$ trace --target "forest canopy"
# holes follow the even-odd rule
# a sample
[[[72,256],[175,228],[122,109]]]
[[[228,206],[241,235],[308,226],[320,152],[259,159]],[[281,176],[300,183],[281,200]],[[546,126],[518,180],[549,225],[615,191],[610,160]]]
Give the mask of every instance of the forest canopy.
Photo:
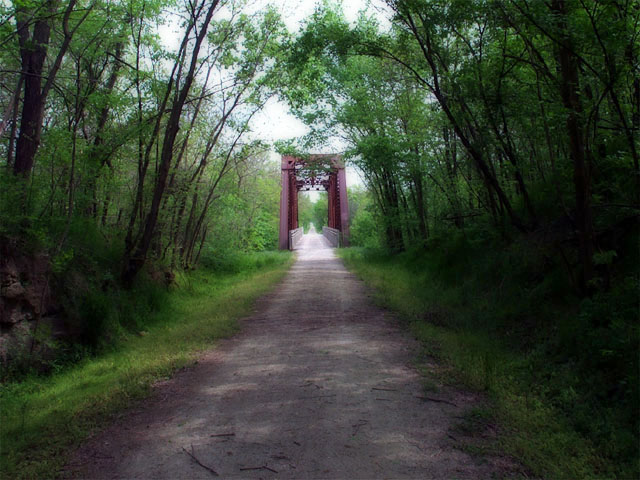
[[[433,349],[458,365],[468,380],[491,390],[520,426],[536,417],[535,408],[519,413],[514,399],[533,392],[595,446],[596,477],[637,477],[638,344],[639,281],[638,220],[640,208],[640,7],[637,2],[598,0],[503,1],[461,0],[387,0],[383,3],[391,23],[380,22],[379,14],[362,14],[354,25],[329,1],[316,11],[292,44],[285,95],[293,111],[312,129],[299,146],[310,150],[332,134],[347,144],[345,156],[366,178],[367,192],[354,198],[359,210],[352,219],[353,245],[367,246],[369,250],[344,252],[349,264],[384,293],[385,300],[413,320]],[[537,449],[548,459],[570,454],[550,439],[550,431],[533,427],[530,432],[546,431]],[[545,477],[562,476],[549,459]],[[568,477],[590,476],[576,468]]]
[[[513,2],[456,1],[452,2],[386,1],[394,19],[389,31],[380,30],[376,18],[363,15],[353,29],[337,9],[329,4],[316,12],[294,44],[289,62],[291,78],[287,95],[294,110],[313,130],[306,143],[322,142],[330,130],[348,143],[347,156],[364,172],[385,228],[384,244],[395,251],[427,240],[430,229],[463,228],[467,219],[486,215],[488,223],[504,236],[512,229],[522,233],[551,228],[575,275],[575,288],[585,294],[602,283],[602,264],[613,258],[615,246],[603,237],[605,231],[625,225],[637,217],[640,190],[638,148],[640,121],[640,82],[638,75],[638,36],[639,8],[632,2],[575,1]],[[558,237],[574,234],[575,248]]]
[[[247,135],[253,117],[274,93],[282,44],[288,34],[276,11],[270,7],[252,15],[242,12],[246,2],[236,1],[65,1],[18,1],[1,7],[2,72],[0,98],[3,115],[0,131],[2,138],[2,233],[42,239],[56,256],[73,257],[76,236],[95,235],[122,247],[120,279],[129,285],[149,258],[183,270],[196,264],[208,239],[220,248],[263,249],[275,245],[278,177],[268,160],[269,146]],[[173,39],[159,34],[162,26],[177,30]]]
[[[640,6],[636,0],[380,0],[350,23],[339,1],[321,0],[297,32],[289,32],[274,3],[254,8],[249,0],[16,0],[0,3],[0,273],[20,289],[41,289],[15,317],[2,318],[3,333],[19,322],[36,324],[50,310],[81,325],[83,346],[118,336],[106,326],[114,308],[125,318],[131,305],[156,302],[156,290],[126,298],[149,278],[167,288],[177,276],[203,265],[218,272],[244,268],[234,255],[277,248],[280,174],[274,151],[302,156],[343,145],[343,158],[362,173],[366,185],[349,190],[352,246],[341,254],[393,293],[389,278],[408,288],[397,308],[432,335],[446,328],[441,344],[472,352],[485,389],[499,391],[489,379],[498,370],[490,355],[503,348],[503,399],[526,398],[527,413],[543,411],[529,405],[529,391],[566,417],[571,429],[593,445],[593,472],[621,477],[638,476],[638,323],[640,176]],[[254,120],[272,98],[284,103],[310,130],[305,137],[273,146],[251,132]],[[300,196],[300,224],[320,231],[326,216],[326,197],[314,203]]]

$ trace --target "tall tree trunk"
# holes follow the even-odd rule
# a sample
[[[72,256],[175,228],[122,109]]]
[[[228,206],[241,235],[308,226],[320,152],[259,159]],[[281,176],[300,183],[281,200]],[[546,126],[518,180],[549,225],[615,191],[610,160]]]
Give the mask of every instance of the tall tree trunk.
[[[90,176],[86,190],[93,200],[90,208],[87,213],[97,220],[99,207],[97,197],[97,181],[102,167],[106,164],[111,168],[111,163],[109,159],[111,152],[106,152],[102,151],[104,147],[104,131],[106,127],[110,111],[110,104],[106,103],[101,110],[98,119],[93,147],[97,161],[94,166],[95,170]],[[121,68],[120,58],[124,47],[121,41],[115,47],[114,61],[111,73],[106,83],[104,94],[111,95],[115,87]]]
[[[423,240],[426,240],[428,237],[428,227],[426,219],[426,211],[424,197],[423,184],[423,180],[421,174],[417,174],[414,180],[416,191],[417,212],[418,216],[420,234]]]
[[[451,107],[451,102],[447,94],[442,90],[440,82],[440,73],[441,57],[434,48],[432,37],[428,30],[429,26],[424,18],[416,14],[422,23],[424,30],[422,35],[416,24],[413,11],[414,6],[410,3],[404,3],[396,7],[396,11],[405,23],[418,43],[431,72],[432,82],[431,84],[418,74],[417,78],[428,88],[435,97],[452,127],[456,135],[475,164],[487,189],[497,196],[500,204],[504,209],[512,224],[521,231],[529,230],[514,211],[508,197],[502,188],[483,152],[474,141],[473,133],[469,134],[464,130],[466,125],[471,132],[476,130],[473,125],[458,118],[454,113]]]
[[[16,156],[14,164],[14,173],[26,176],[30,174],[41,137],[42,123],[46,98],[43,96],[42,87],[43,69],[50,37],[51,26],[47,18],[39,18],[34,21],[33,34],[28,31],[33,11],[17,11],[16,16],[16,23],[19,42],[22,71],[24,78],[24,92],[19,134],[16,147]],[[44,9],[48,16],[54,14],[58,2],[54,0],[48,0]]]
[[[573,178],[575,190],[576,212],[575,218],[579,247],[579,257],[581,269],[579,280],[579,286],[583,293],[588,293],[589,283],[593,276],[593,265],[594,243],[591,205],[590,176],[590,168],[585,150],[585,130],[583,116],[583,110],[580,98],[580,88],[578,60],[575,55],[567,25],[567,7],[564,0],[553,0],[551,4],[552,11],[556,14],[562,41],[558,48],[558,59],[560,75],[560,91],[563,103],[567,111],[566,123],[569,140],[569,151],[573,166]]]
[[[139,243],[133,254],[127,256],[122,276],[124,284],[129,286],[137,274],[144,265],[153,236],[158,217],[159,210],[173,158],[173,148],[180,125],[180,117],[195,75],[200,48],[205,37],[214,12],[220,0],[214,0],[209,6],[203,22],[197,35],[190,62],[189,70],[185,78],[178,96],[174,100],[166,127],[156,182],[150,209],[145,221],[144,230]],[[194,24],[198,19],[194,18]]]
[[[34,21],[33,32],[30,36],[29,28],[35,11],[31,10],[18,9],[16,16],[16,24],[19,42],[22,70],[24,77],[24,93],[19,135],[16,146],[16,157],[13,170],[16,175],[29,176],[33,167],[36,155],[41,139],[43,117],[47,97],[69,46],[74,33],[82,22],[87,18],[94,4],[86,8],[83,16],[77,23],[73,30],[69,30],[69,19],[75,7],[76,0],[69,0],[62,21],[63,40],[55,59],[47,74],[45,82],[42,86],[44,64],[50,39],[51,22],[59,3],[59,0],[46,0],[44,10],[45,14]]]
[[[632,130],[636,132],[640,132],[640,78],[636,78],[633,83],[632,106]],[[636,195],[635,196],[636,206],[640,208],[640,163],[636,154],[634,158],[635,180]],[[637,142],[637,135],[635,140]]]
[[[11,122],[11,125],[9,135],[7,153],[7,169],[12,169],[13,167],[15,148],[17,129],[17,118],[22,87],[24,79],[23,75],[21,74],[14,94],[10,114],[10,120],[6,119],[3,124],[6,128],[6,122]]]

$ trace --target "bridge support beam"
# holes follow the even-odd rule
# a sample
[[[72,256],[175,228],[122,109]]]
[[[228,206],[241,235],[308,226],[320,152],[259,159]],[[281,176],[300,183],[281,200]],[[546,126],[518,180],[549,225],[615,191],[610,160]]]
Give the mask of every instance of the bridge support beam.
[[[288,156],[283,156],[281,162],[281,181],[280,216],[279,241],[279,249],[286,250],[290,248],[289,244],[290,240],[289,231],[298,228],[298,193],[295,174],[295,168],[296,158]]]
[[[341,246],[349,246],[349,239],[350,235],[349,228],[349,212],[347,196],[347,189],[345,168],[343,167],[338,169],[337,173],[338,199],[340,214],[340,224],[338,228],[341,232]]]
[[[298,228],[298,192],[302,190],[326,190],[328,194],[328,226],[340,233],[340,245],[349,246],[349,215],[345,167],[339,155],[311,155],[306,160],[290,156],[282,156],[281,163],[281,182],[282,188],[280,202],[279,248],[284,250],[292,248],[290,232]]]

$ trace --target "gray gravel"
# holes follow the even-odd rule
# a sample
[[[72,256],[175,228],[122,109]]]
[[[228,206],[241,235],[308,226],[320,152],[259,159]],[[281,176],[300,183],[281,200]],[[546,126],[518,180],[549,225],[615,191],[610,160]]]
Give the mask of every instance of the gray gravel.
[[[356,277],[348,272],[321,235],[304,235],[295,265],[274,292],[257,303],[255,313],[242,321],[242,332],[203,355],[198,364],[155,387],[153,395],[77,450],[67,472],[83,478],[213,478],[213,470],[223,478],[312,478],[316,479],[433,478],[487,478],[504,473],[498,462],[471,456],[458,449],[449,429],[476,400],[473,395],[445,387],[430,395],[448,403],[423,400],[422,378],[413,366],[419,346],[396,324],[389,313],[373,304],[370,293]]]

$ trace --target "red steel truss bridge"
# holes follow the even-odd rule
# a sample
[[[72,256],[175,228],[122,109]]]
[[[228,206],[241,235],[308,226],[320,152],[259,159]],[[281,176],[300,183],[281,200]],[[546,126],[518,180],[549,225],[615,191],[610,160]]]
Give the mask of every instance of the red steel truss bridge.
[[[328,227],[323,227],[323,234],[333,246],[349,246],[349,213],[347,195],[345,167],[340,155],[334,154],[314,154],[304,158],[300,158],[292,156],[282,156],[281,164],[282,174],[282,185],[280,207],[279,249],[294,249],[303,232],[298,223],[298,192],[303,191],[328,191]]]

